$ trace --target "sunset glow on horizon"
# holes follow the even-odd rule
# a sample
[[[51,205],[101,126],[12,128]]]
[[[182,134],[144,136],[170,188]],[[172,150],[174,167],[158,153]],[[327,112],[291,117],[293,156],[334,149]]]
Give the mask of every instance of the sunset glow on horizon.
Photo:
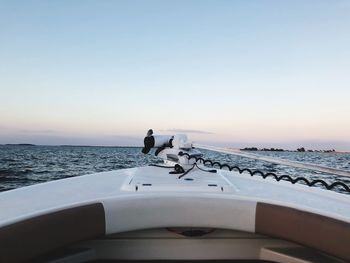
[[[159,134],[188,133],[189,137],[198,142],[230,147],[277,147],[291,149],[302,146],[314,149],[333,149],[350,152],[350,1],[333,1],[102,1],[66,1],[28,2],[6,1],[0,4],[0,144],[11,143],[141,146],[146,132],[150,127]]]

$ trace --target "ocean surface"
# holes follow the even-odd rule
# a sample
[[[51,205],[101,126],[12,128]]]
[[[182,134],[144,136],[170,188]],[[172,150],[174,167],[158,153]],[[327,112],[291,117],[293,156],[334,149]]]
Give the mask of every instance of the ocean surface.
[[[127,168],[138,167],[156,163],[163,163],[160,159],[154,155],[154,150],[147,155],[141,154],[141,148],[113,147],[92,147],[70,146],[32,146],[10,145],[0,145],[0,191],[5,191],[25,186],[70,177],[79,176],[92,173]],[[259,170],[265,173],[272,172],[278,175],[288,175],[294,178],[302,176],[310,180],[321,179],[329,183],[339,180],[350,186],[350,178],[346,177],[336,177],[332,175],[318,172],[314,172],[270,163],[262,161],[258,161],[226,154],[222,154],[203,150],[204,158],[217,161],[221,163],[226,163],[232,166],[236,165],[242,168],[248,168],[252,170]],[[284,159],[317,164],[341,169],[350,171],[350,154],[346,153],[327,153],[305,152],[253,152],[255,153]],[[342,192],[340,188],[334,190]]]

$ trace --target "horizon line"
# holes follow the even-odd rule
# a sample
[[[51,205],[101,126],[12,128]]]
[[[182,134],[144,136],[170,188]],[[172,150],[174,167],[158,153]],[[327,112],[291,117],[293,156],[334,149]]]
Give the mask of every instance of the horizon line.
[[[9,143],[1,144],[0,142],[0,146],[42,146],[63,147],[95,147],[114,148],[112,147],[119,148],[141,148],[144,146],[130,146],[122,145],[124,146],[118,145],[84,145],[64,144],[43,144],[23,143]],[[340,151],[333,148],[331,149],[316,150],[314,149],[305,148],[305,151],[304,153],[309,151],[307,150],[311,150],[314,152],[327,153],[324,151],[330,150],[334,150],[334,153],[350,153],[350,151]],[[300,152],[296,149],[292,150],[282,148],[270,147],[271,148],[266,147],[260,148],[256,147],[254,147],[259,149],[256,151],[263,151],[263,149],[282,149],[283,151],[290,152]],[[244,150],[242,149],[249,148],[255,148],[253,147],[246,147],[242,148],[234,148],[235,149]],[[298,148],[304,148],[303,146],[302,146]],[[232,148],[233,147],[226,147],[228,148]]]

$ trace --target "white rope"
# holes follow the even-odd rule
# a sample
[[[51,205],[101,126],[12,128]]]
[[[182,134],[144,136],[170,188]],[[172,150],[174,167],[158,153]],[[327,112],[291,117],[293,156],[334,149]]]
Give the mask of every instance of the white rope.
[[[291,161],[283,159],[269,157],[251,153],[243,152],[237,149],[225,148],[199,144],[193,144],[194,147],[202,149],[209,150],[217,152],[230,154],[248,158],[263,161],[269,162],[271,163],[284,165],[298,168],[321,172],[325,173],[332,174],[339,176],[343,176],[350,177],[350,172],[345,170],[322,166],[314,164],[295,161]]]

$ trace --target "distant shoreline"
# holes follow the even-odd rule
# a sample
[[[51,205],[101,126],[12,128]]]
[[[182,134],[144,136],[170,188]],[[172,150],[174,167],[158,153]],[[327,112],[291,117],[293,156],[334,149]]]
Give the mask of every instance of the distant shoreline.
[[[350,152],[350,151],[338,151],[333,149],[329,150],[320,150],[306,149],[303,147],[299,148],[296,150],[290,150],[279,148],[264,148],[250,147],[247,147],[239,149],[240,151],[261,152],[287,152],[316,153],[345,153],[349,154]],[[112,146],[90,145],[47,145],[24,143],[9,143],[7,144],[0,144],[0,146],[14,146],[35,147],[47,146],[52,147],[97,147],[110,148],[141,148],[144,146],[116,146],[118,145]]]
[[[256,147],[248,147],[240,149],[240,151],[254,151],[273,152],[299,152],[324,153],[339,153],[339,151],[337,151],[334,149],[320,150],[306,149],[303,147],[301,147],[295,150],[287,150],[280,148],[263,148],[259,149]]]
[[[37,146],[34,144],[24,143],[20,143],[18,144],[4,144],[2,145],[9,146]]]
[[[19,146],[38,147],[42,146],[59,147],[98,147],[115,148],[141,148],[144,146],[110,146],[92,145],[41,145],[35,144],[23,143],[20,143],[16,144],[0,144],[0,146]]]

